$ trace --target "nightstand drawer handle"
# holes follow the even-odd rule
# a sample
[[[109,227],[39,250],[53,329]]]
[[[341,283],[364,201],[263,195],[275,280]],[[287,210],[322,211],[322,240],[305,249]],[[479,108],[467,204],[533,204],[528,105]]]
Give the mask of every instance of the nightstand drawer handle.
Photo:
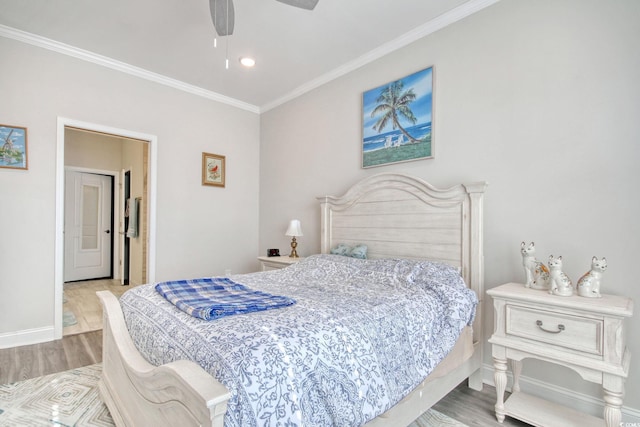
[[[545,332],[555,334],[562,332],[565,328],[566,327],[562,324],[558,324],[557,326],[558,330],[556,331],[549,330],[544,328],[543,326],[543,322],[541,320],[537,320],[536,323],[536,324],[539,328]]]

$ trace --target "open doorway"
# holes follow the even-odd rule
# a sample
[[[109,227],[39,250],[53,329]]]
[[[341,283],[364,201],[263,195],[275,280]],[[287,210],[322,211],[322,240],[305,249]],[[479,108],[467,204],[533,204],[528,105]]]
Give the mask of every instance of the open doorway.
[[[101,311],[94,290],[108,289],[117,295],[122,294],[122,283],[137,285],[154,280],[155,254],[155,183],[156,137],[125,130],[60,118],[58,122],[58,137],[56,193],[56,225],[55,336],[60,339],[63,334],[101,329]],[[96,301],[68,301],[74,295],[87,295]],[[64,195],[73,192],[77,200],[71,201]],[[62,329],[65,321],[75,327]],[[76,314],[70,309],[66,307],[76,307]],[[85,315],[99,317],[86,319]],[[125,176],[127,183],[125,195]]]
[[[65,186],[64,243],[63,336],[97,330],[102,328],[102,312],[95,291],[108,290],[118,296],[125,291],[117,285],[137,285],[146,283],[147,221],[146,209],[142,209],[148,199],[147,177],[148,161],[148,142],[114,135],[66,126],[65,131]]]

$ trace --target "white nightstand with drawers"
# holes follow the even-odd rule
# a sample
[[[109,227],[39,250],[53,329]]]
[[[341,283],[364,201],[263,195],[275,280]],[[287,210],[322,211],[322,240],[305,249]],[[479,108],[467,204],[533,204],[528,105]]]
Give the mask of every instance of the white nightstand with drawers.
[[[626,345],[624,320],[633,315],[633,301],[629,298],[604,294],[601,298],[588,298],[575,295],[571,297],[551,295],[546,291],[527,288],[522,284],[509,283],[486,291],[494,299],[495,319],[495,331],[490,340],[495,370],[494,377],[497,395],[496,416],[501,423],[507,415],[537,426],[597,426],[618,427],[621,420],[621,410],[624,394],[624,382],[628,374],[630,359],[630,353]],[[604,420],[563,407],[555,403],[528,395],[520,391],[519,377],[523,358],[534,358],[568,367],[580,374],[583,379],[602,385],[605,403]],[[514,381],[510,398],[504,402],[504,393],[507,382],[507,360],[512,366]]]
[[[302,257],[292,258],[288,256],[277,256],[273,257],[263,256],[259,256],[258,259],[261,264],[262,271],[267,271],[284,268],[299,261],[303,259]]]

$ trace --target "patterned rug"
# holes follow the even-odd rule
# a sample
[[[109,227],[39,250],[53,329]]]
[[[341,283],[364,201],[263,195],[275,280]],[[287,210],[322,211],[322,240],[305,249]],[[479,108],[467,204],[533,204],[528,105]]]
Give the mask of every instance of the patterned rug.
[[[106,407],[100,398],[97,384],[101,373],[101,363],[85,367],[5,385],[0,385],[0,426],[30,427],[43,426],[92,427],[114,426],[114,423]],[[430,409],[408,427],[467,427],[462,424],[437,411]]]
[[[71,311],[64,311],[63,314],[63,327],[66,327],[71,326],[77,324],[77,320],[73,312]]]
[[[101,373],[101,363],[90,366],[58,373],[10,384],[0,385],[0,426],[98,426],[115,426],[106,406],[101,401],[98,390],[97,383]]]

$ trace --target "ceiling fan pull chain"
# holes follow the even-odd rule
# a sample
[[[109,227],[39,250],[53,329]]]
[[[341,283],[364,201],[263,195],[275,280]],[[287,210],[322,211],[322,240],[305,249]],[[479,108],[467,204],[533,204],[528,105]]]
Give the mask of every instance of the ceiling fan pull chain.
[[[217,0],[214,0],[214,20],[213,18],[215,34],[214,39],[214,48],[217,48],[217,29],[215,29],[215,24],[217,17]]]
[[[227,34],[226,39],[226,50],[225,57],[226,55],[225,65],[226,69],[229,69],[228,49],[229,41],[229,34]],[[229,0],[226,0],[227,4],[226,13],[226,20],[227,28],[229,28]]]

